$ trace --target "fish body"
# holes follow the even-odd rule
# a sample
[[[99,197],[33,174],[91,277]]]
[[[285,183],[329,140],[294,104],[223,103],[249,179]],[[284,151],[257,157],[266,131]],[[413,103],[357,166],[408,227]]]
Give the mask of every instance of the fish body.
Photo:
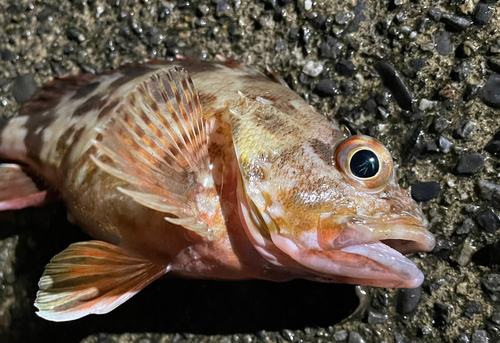
[[[54,321],[72,320],[91,313],[107,313],[166,272],[193,278],[286,280],[301,278],[326,282],[340,282],[390,287],[417,287],[424,278],[416,266],[400,253],[431,250],[435,240],[427,230],[427,222],[417,204],[396,183],[390,154],[381,143],[367,136],[351,136],[321,115],[298,95],[278,81],[235,61],[206,62],[182,59],[173,62],[153,61],[132,64],[98,75],[65,76],[43,87],[21,109],[19,115],[0,127],[0,158],[17,162],[45,180],[64,199],[71,219],[97,241],[76,243],[52,259],[41,279],[36,304],[40,316]],[[34,189],[17,165],[4,164],[0,171],[0,209],[13,209],[42,204],[47,191]],[[3,176],[26,186],[13,197],[12,188],[1,182]]]

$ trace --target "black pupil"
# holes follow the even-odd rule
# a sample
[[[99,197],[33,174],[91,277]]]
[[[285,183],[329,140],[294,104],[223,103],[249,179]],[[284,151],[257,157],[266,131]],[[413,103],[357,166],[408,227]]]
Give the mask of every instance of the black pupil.
[[[374,176],[378,173],[379,169],[379,161],[375,153],[370,150],[358,150],[352,157],[350,163],[351,172],[358,178],[370,178]]]

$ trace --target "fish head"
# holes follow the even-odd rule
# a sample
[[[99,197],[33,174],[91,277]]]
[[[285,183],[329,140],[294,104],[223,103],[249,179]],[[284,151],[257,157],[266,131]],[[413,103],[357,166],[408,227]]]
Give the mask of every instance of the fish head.
[[[237,123],[237,131],[233,131],[241,175],[239,192],[243,221],[246,225],[247,234],[259,252],[271,262],[294,270],[299,277],[325,281],[369,285],[373,286],[411,288],[417,287],[423,282],[424,276],[414,263],[402,254],[432,250],[435,243],[433,235],[428,231],[429,224],[418,205],[411,197],[408,190],[402,189],[396,181],[392,156],[382,143],[368,136],[360,135],[345,137],[325,121],[325,130],[321,129],[316,133],[322,145],[322,149],[315,149],[312,137],[307,137],[300,142],[301,130],[297,125],[295,138],[290,138],[290,128],[265,128],[260,120],[260,128],[251,127],[243,130],[241,123]]]

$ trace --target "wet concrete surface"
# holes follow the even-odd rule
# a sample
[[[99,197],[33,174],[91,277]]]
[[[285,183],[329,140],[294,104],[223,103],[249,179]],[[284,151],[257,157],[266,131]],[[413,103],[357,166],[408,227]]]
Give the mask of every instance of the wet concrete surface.
[[[288,0],[246,1],[122,1],[6,1],[0,2],[0,116],[12,117],[34,89],[58,75],[80,72],[97,72],[147,58],[172,58],[177,54],[211,60],[219,53],[262,69],[268,64],[295,90],[324,114],[352,129],[376,137],[386,144],[399,166],[397,173],[401,185],[414,187],[414,196],[419,198],[438,241],[434,252],[414,255],[413,260],[425,272],[426,280],[418,290],[360,289],[365,293],[362,311],[348,318],[358,304],[354,286],[323,284],[301,281],[279,284],[258,281],[234,282],[164,279],[154,283],[108,316],[91,316],[72,323],[49,323],[35,316],[33,304],[39,278],[48,260],[73,242],[89,238],[68,222],[63,204],[0,214],[0,342],[285,342],[496,342],[499,338],[500,320],[499,230],[500,194],[496,187],[500,182],[500,29],[499,6],[495,1],[459,0],[292,1]]]

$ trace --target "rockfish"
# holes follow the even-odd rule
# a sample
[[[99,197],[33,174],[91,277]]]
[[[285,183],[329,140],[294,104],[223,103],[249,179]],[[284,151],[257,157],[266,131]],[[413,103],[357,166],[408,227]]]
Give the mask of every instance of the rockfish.
[[[168,273],[191,278],[224,279],[257,279],[284,281],[299,278],[320,281],[388,287],[418,287],[424,279],[422,272],[402,254],[433,249],[434,238],[419,207],[397,183],[391,154],[379,141],[364,135],[353,135],[332,123],[285,85],[275,73],[268,76],[234,60],[224,59],[214,63],[181,58],[173,62],[151,60],[127,65],[98,75],[86,74],[57,78],[37,91],[16,116],[0,123],[0,158],[6,162],[0,165],[0,210],[10,210],[43,205],[54,191],[65,202],[70,219],[96,240],[72,244],[49,262],[41,278],[35,304],[39,316],[51,321],[68,321],[92,314],[106,313],[117,307],[153,281]],[[42,178],[49,188],[42,188],[36,178]]]

